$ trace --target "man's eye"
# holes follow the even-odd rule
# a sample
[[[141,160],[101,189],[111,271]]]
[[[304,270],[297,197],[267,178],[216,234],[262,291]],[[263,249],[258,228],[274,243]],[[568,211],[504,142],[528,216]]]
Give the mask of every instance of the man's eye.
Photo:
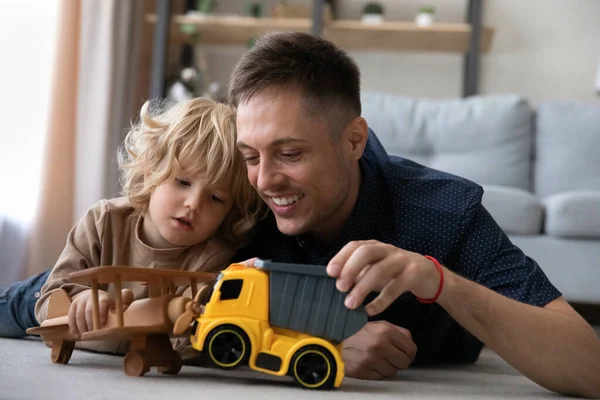
[[[287,159],[293,159],[298,157],[301,153],[299,152],[293,152],[291,153],[282,153],[281,156],[282,158]]]
[[[191,186],[190,182],[187,181],[179,178],[176,178],[175,180],[178,185],[187,187]]]
[[[258,157],[245,157],[244,160],[245,163],[248,164],[256,164],[258,160]]]

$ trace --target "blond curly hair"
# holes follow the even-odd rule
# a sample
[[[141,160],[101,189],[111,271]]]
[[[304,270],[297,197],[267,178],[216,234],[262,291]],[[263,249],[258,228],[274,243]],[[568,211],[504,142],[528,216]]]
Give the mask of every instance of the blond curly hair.
[[[120,149],[118,156],[122,194],[128,197],[131,204],[138,212],[145,212],[148,207],[151,195],[155,187],[173,180],[181,174],[201,175],[208,185],[218,187],[231,193],[234,200],[234,206],[215,235],[235,247],[245,243],[247,234],[257,221],[265,215],[266,207],[247,179],[247,173],[244,161],[236,146],[235,109],[229,105],[202,98],[195,98],[166,106],[153,107],[152,102],[146,102],[141,109],[138,122],[131,127]]]

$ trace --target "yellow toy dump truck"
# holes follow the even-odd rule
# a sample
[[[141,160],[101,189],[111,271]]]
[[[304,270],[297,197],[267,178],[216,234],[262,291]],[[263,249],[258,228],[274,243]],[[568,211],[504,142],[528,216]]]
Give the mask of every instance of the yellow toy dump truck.
[[[314,265],[277,263],[259,260],[254,268],[239,264],[232,264],[219,275],[208,301],[208,289],[200,291],[194,300],[186,305],[186,311],[175,323],[174,330],[176,334],[186,330],[192,322],[191,342],[194,349],[207,353],[210,359],[216,366],[227,369],[247,364],[251,369],[279,376],[290,375],[303,387],[313,389],[327,389],[340,387],[344,376],[344,364],[341,357],[342,341],[360,330],[368,320],[364,308],[349,310],[344,304],[345,294],[335,289],[335,280],[327,275],[325,267]]]

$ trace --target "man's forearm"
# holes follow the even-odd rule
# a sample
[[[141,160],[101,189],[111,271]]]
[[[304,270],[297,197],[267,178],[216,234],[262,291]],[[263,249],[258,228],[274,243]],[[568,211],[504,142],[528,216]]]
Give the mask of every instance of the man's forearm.
[[[527,305],[505,297],[482,286],[467,280],[445,269],[446,280],[443,291],[438,302],[455,320],[514,367],[530,379],[548,389],[564,394],[596,398],[600,397],[600,340],[590,327],[576,314]]]

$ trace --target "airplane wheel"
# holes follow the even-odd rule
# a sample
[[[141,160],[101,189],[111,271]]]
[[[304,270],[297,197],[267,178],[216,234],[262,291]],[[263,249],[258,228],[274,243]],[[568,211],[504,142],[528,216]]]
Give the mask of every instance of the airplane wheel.
[[[224,369],[231,369],[247,363],[250,355],[251,347],[248,337],[244,331],[238,327],[233,325],[223,325],[216,328],[210,332],[206,340],[206,345],[211,361],[217,366]]]
[[[182,365],[182,361],[181,357],[178,352],[173,352],[170,358],[170,363],[167,369],[163,367],[159,368],[159,372],[170,375],[175,375],[179,373],[181,369]]]
[[[67,364],[70,359],[75,346],[75,342],[64,340],[57,340],[52,342],[51,359],[52,363],[63,364]]]
[[[142,353],[134,351],[127,354],[124,359],[124,367],[126,375],[136,377],[143,376],[148,370],[146,367],[144,357]]]
[[[334,385],[337,372],[337,365],[334,358],[326,348],[316,345],[311,345],[300,348],[294,355],[290,366],[292,375],[297,383],[306,388],[313,389],[331,389]]]

